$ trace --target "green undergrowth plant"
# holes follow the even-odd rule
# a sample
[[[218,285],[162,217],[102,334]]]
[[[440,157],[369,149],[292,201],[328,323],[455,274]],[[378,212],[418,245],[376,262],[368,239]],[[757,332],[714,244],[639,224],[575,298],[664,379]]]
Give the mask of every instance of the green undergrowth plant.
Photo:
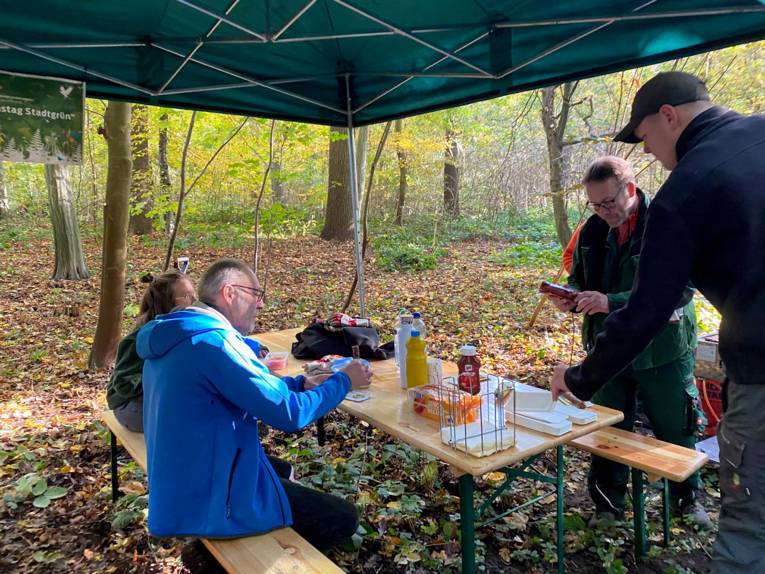
[[[139,495],[131,493],[123,496],[119,499],[113,510],[111,523],[112,529],[116,530],[125,529],[132,525],[137,524],[146,519],[148,511],[148,495]]]
[[[33,507],[42,508],[48,507],[53,500],[64,497],[68,493],[68,488],[59,486],[50,486],[45,478],[36,473],[27,473],[17,480],[12,488],[9,489],[4,495],[4,502],[7,507],[13,510],[17,509],[20,504],[31,499]]]
[[[417,271],[437,268],[437,263],[436,256],[426,247],[420,245],[409,243],[402,244],[393,242],[381,241],[377,243],[376,255],[376,259],[378,267],[383,270],[392,270]]]
[[[515,243],[506,248],[491,255],[488,259],[492,262],[499,265],[511,267],[526,267],[539,268],[541,267],[555,269],[560,266],[562,251],[557,242],[543,242],[531,240]]]
[[[418,238],[413,238],[407,234],[396,233],[380,237],[373,241],[373,249],[377,266],[383,270],[418,271],[437,268],[438,264],[437,258],[445,253],[444,249],[438,245],[434,248]]]

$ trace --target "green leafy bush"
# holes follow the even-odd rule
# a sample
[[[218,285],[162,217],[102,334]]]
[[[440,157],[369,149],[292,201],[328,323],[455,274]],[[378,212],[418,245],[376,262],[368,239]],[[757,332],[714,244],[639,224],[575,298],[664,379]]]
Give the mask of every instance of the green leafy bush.
[[[374,246],[375,258],[378,267],[383,270],[392,270],[397,269],[409,271],[418,271],[428,269],[433,269],[437,267],[436,253],[431,249],[413,242],[396,240],[398,238],[383,237],[375,242]]]
[[[514,244],[507,248],[490,256],[490,260],[495,263],[501,265],[519,267],[539,267],[556,268],[560,266],[562,251],[558,243],[551,242],[527,241]]]

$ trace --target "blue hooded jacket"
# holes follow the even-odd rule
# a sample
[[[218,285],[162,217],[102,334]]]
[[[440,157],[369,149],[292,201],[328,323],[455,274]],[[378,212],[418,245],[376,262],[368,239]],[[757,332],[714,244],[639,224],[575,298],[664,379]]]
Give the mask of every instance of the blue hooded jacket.
[[[145,361],[143,374],[144,396],[144,429],[147,452],[149,495],[148,528],[154,536],[193,536],[221,538],[251,535],[290,525],[292,521],[290,506],[278,477],[263,452],[258,433],[258,421],[287,432],[297,431],[337,406],[351,388],[350,379],[343,373],[335,374],[313,390],[303,390],[304,376],[280,378],[272,375],[256,355],[259,344],[242,337],[222,315],[212,310],[190,308],[160,316],[142,328],[137,337],[137,352]]]

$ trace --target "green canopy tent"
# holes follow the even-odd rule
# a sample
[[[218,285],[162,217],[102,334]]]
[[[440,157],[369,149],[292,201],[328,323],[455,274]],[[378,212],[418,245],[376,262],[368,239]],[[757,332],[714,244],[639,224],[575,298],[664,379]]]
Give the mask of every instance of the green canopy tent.
[[[549,3],[525,0],[112,0],[105,2],[74,0],[0,0],[0,70],[87,81],[88,95],[94,97],[348,127],[364,125],[680,57],[765,37],[765,1],[683,0],[582,0]],[[356,177],[351,178],[361,314],[365,314]],[[349,130],[348,146],[353,151],[353,129]],[[350,169],[355,174],[354,153],[350,153]]]

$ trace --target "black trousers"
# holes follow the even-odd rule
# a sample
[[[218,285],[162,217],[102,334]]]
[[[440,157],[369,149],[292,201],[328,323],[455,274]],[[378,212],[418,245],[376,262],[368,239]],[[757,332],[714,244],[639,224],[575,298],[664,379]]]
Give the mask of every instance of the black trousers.
[[[355,505],[339,497],[311,489],[290,480],[292,468],[288,462],[274,457],[267,456],[280,479],[290,504],[293,521],[292,528],[312,545],[322,551],[328,550],[352,536],[356,532],[359,522]]]

